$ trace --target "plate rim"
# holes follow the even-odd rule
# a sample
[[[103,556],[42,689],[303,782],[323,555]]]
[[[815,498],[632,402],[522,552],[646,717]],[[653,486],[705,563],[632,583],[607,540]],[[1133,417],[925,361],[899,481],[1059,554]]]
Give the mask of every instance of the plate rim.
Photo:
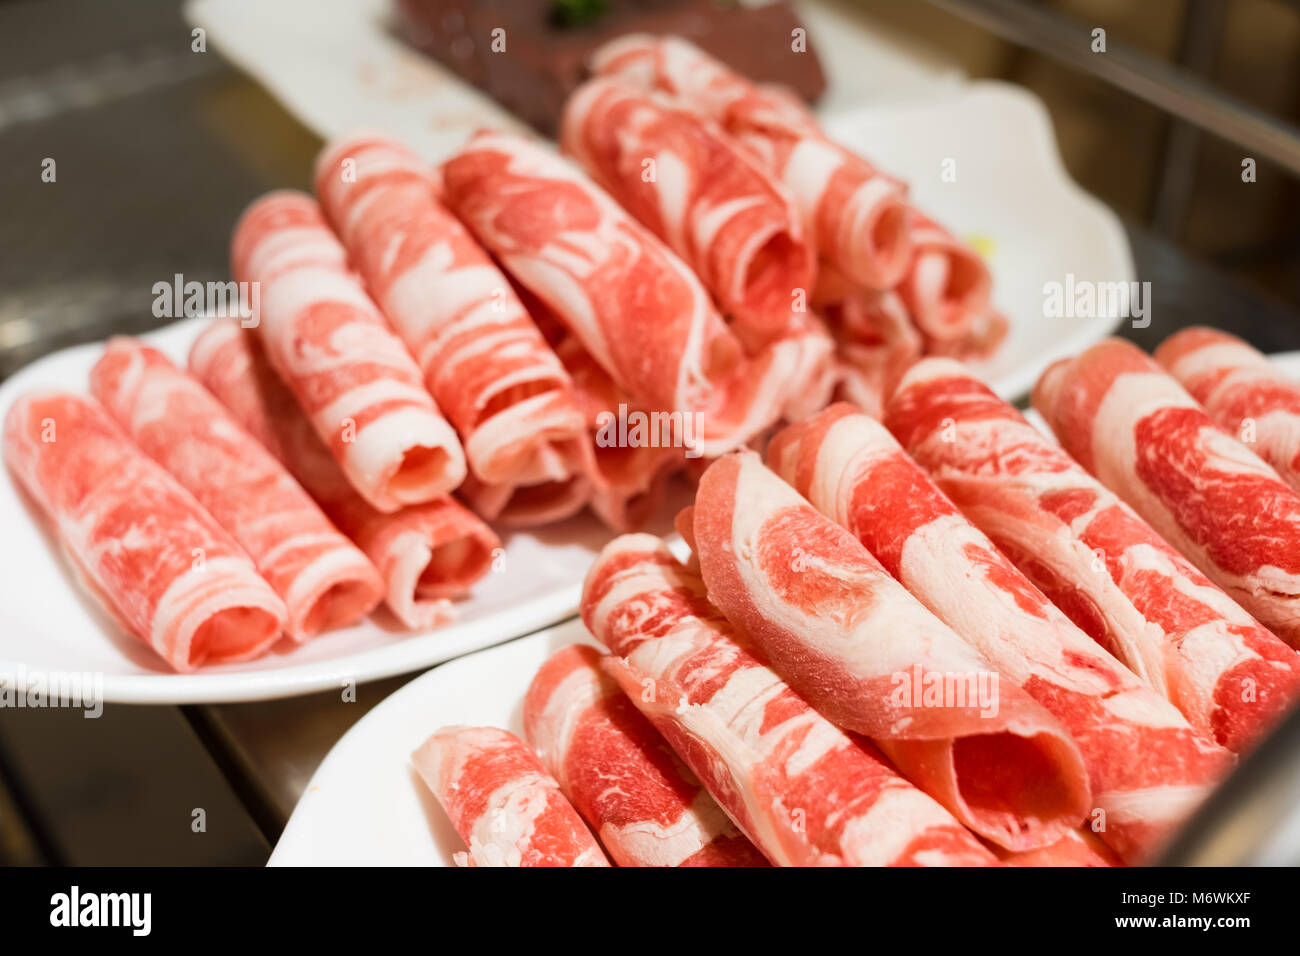
[[[267,861],[266,866],[332,865],[284,858],[288,855],[308,852],[307,836],[299,836],[299,831],[310,832],[312,823],[307,816],[314,811],[306,806],[311,794],[329,777],[335,773],[335,765],[347,759],[347,752],[372,733],[377,732],[389,721],[398,719],[404,709],[413,706],[415,701],[435,694],[440,686],[457,681],[462,671],[473,671],[486,664],[483,657],[520,650],[520,645],[530,640],[540,643],[559,638],[573,637],[568,643],[584,643],[600,647],[579,618],[575,616],[506,642],[459,656],[434,667],[395,690],[374,706],[340,736],[313,771],[286,822]],[[438,727],[430,727],[426,733],[432,734]]]

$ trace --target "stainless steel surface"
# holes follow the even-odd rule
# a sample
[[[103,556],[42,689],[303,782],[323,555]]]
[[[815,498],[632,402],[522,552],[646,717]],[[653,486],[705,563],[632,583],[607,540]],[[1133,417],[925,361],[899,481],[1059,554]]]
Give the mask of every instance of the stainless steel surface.
[[[276,186],[307,187],[311,159],[320,142],[213,51],[195,53],[177,0],[28,0],[0,4],[0,37],[24,37],[24,43],[0,45],[0,353],[0,378],[49,350],[122,332],[138,332],[171,320],[152,316],[153,285],[178,273],[200,281],[226,277],[229,231],[242,208],[260,193]],[[54,160],[54,182],[41,179],[45,160]]]
[[[387,696],[417,675],[410,674],[356,686],[354,699],[346,699],[341,690],[270,701],[185,708],[187,716],[208,749],[237,784],[245,804],[271,843],[275,841],[321,761],[344,733]]]
[[[1241,147],[1244,156],[1272,159],[1293,173],[1300,173],[1300,130],[1228,95],[1190,72],[1167,64],[1108,39],[1106,53],[1091,52],[1091,32],[1096,24],[1085,24],[1040,5],[1022,0],[929,0],[934,4],[1012,43],[1022,45],[1113,84],[1180,119]]]
[[[1300,711],[1295,712],[1259,747],[1211,797],[1182,831],[1160,861],[1163,866],[1300,866]]]
[[[1152,228],[1162,236],[1176,236],[1182,226],[1195,189],[1196,169],[1201,153],[1201,132],[1192,124],[1166,116],[1165,140],[1161,148],[1161,160],[1153,185],[1154,197],[1151,213]],[[1204,78],[1210,75],[1217,60],[1225,21],[1225,0],[1188,0],[1183,10],[1182,27],[1177,57],[1180,64],[1196,76]]]

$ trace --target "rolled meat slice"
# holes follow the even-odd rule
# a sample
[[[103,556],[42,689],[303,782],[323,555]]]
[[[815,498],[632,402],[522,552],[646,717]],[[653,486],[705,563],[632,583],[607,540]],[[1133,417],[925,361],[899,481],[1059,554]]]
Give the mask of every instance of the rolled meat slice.
[[[1150,858],[1231,766],[1231,755],[1194,731],[1177,709],[1081,631],[979,532],[913,461],[880,423],[841,403],[779,433],[767,447],[770,466],[825,515],[850,531],[912,595],[1064,725],[1081,749],[1096,805],[1087,825],[1127,861]]]
[[[1172,545],[1262,623],[1293,647],[1300,647],[1300,496],[1268,464],[1216,425],[1200,406],[1137,346],[1111,338],[1045,371],[1034,388],[1033,402],[1068,452],[1149,522]]]
[[[71,393],[44,391],[23,393],[12,403],[4,422],[4,457],[12,474],[45,519],[81,581],[126,631],[143,640],[177,672],[191,672],[202,665],[248,660],[264,654],[279,637],[287,616],[285,606],[241,548],[162,467],[140,451],[97,404]]]
[[[1292,488],[1300,491],[1300,385],[1285,375],[1268,357],[1235,336],[1211,328],[1197,327],[1182,330],[1164,341],[1154,354],[1154,359],[1179,381],[1217,423],[1271,465]]]
[[[442,416],[425,387],[421,371],[346,264],[346,255],[311,197],[282,190],[260,198],[244,212],[236,226],[232,243],[232,267],[236,280],[260,284],[260,305],[256,328],[270,362],[298,400],[317,433],[359,493],[379,511],[392,512],[405,505],[428,501],[453,490],[466,476],[465,456],[453,429]]]
[[[658,733],[600,666],[603,654],[589,645],[570,645],[553,654],[534,677],[524,701],[524,725],[527,740],[598,837],[614,862],[621,866],[767,866],[767,860],[737,829]]]
[[[579,815],[530,749],[514,735],[496,728],[452,726],[439,729],[411,755],[416,770],[442,806],[469,850],[454,857],[458,865],[504,867],[602,867],[610,864]]]
[[[460,223],[435,199],[433,172],[405,147],[381,136],[349,136],[325,147],[316,164],[316,191],[326,215],[338,233],[374,299],[421,367],[430,394],[459,431],[471,471],[484,484],[523,486],[561,482],[582,471],[585,427],[567,375],[502,272]]]
[[[991,307],[992,277],[983,259],[972,247],[959,241],[946,229],[913,208],[909,224],[914,255],[896,290],[916,325],[927,341],[927,351],[948,354],[977,350],[971,346],[972,339],[978,338],[978,324],[989,315]]]
[[[674,104],[662,95],[614,80],[597,78],[583,85],[568,99],[562,121],[561,144],[606,190],[695,270],[747,345],[759,346],[788,328],[796,296],[810,294],[816,274],[816,255],[805,235],[804,223],[788,192],[712,122]]]
[[[658,513],[666,497],[667,484],[684,459],[685,449],[618,442],[618,424],[620,412],[625,419],[630,412],[646,415],[581,346],[575,337],[561,327],[552,330],[557,352],[573,379],[577,400],[587,423],[592,452],[590,459],[589,501],[593,513],[612,530],[623,532],[638,529]],[[681,419],[684,425],[692,419]]]
[[[711,602],[771,660],[776,670],[823,715],[842,727],[870,737],[908,777],[977,834],[1010,850],[1025,850],[1054,843],[1093,808],[1086,769],[1078,746],[1058,721],[909,594],[849,532],[825,518],[748,451],[718,459],[701,478],[691,520],[693,542]]]
[[[924,341],[898,295],[894,291],[874,292],[855,285],[844,286],[832,280],[818,286],[824,301],[817,303],[836,341],[837,388],[841,396],[878,419],[883,412],[884,397],[889,387],[922,353]]]
[[[647,535],[624,535],[606,546],[587,575],[581,606],[584,624],[615,656],[603,662],[635,706],[648,718],[732,819],[774,864],[789,866],[992,865],[995,858],[941,806],[902,777],[870,743],[839,730],[799,697],[708,601],[700,574],[678,563],[660,539]]]
[[[758,164],[789,189],[807,224],[809,234],[820,254],[856,281],[876,290],[891,288],[901,279],[912,257],[905,186],[878,171],[868,161],[829,139],[808,111],[792,97],[752,83],[690,43],[678,37],[634,34],[617,38],[595,51],[591,66],[598,75],[617,78],[623,83],[666,94],[680,105],[719,124],[754,156]]]
[[[283,600],[288,613],[285,632],[299,643],[321,632],[348,625],[369,612],[383,598],[383,582],[368,558],[331,523],[309,495],[275,458],[260,445],[200,383],[158,351],[132,338],[114,337],[89,375],[92,394],[144,452],[165,468],[251,556],[261,574]]]
[[[448,495],[390,513],[379,512],[354,490],[297,405],[293,396],[272,369],[257,338],[234,321],[219,320],[211,324],[194,343],[189,358],[190,371],[223,403],[239,424],[266,447],[309,492],[329,518],[365,553],[384,579],[386,604],[408,629],[425,629],[444,623],[451,615],[450,599],[461,596],[490,569],[501,542],[486,524]]]
[[[887,406],[885,424],[971,521],[1077,625],[1178,708],[1196,729],[1234,752],[1244,751],[1300,698],[1300,656],[1260,625],[1177,552],[1123,502],[961,365],[947,359],[926,359],[908,371]]]
[[[563,479],[528,485],[498,484],[486,484],[469,475],[456,494],[468,503],[474,512],[486,520],[508,527],[535,527],[557,523],[578,513],[591,501],[592,491],[590,481],[582,474]]]
[[[1065,837],[1048,847],[1020,853],[1013,853],[995,848],[995,854],[1006,864],[1019,867],[1112,867],[1125,865],[1114,852],[1087,829],[1076,829],[1068,832]]]
[[[483,132],[442,167],[445,201],[520,284],[542,301],[639,407],[698,418],[697,445],[706,456],[737,446],[775,421],[796,385],[788,380],[785,364],[765,353],[748,362],[741,344],[716,311],[704,287],[684,263],[573,166],[537,143],[517,135]]]

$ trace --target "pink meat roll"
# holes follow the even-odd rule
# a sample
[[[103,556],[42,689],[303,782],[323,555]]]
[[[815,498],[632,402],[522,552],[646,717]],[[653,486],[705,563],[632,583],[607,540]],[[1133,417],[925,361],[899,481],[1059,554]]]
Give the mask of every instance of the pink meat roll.
[[[884,397],[891,383],[921,356],[924,342],[900,298],[893,292],[873,292],[856,286],[839,294],[831,295],[819,306],[836,341],[836,386],[838,394],[878,419],[883,412]]]
[[[132,338],[112,338],[89,376],[93,395],[142,450],[161,465],[188,490],[253,559],[260,573],[284,601],[288,614],[285,632],[298,643],[324,631],[347,626],[371,611],[383,596],[383,583],[371,562],[337,529],[285,468],[238,424],[209,391],[160,352]]]
[[[581,605],[583,619],[593,635],[617,657],[604,660],[608,671],[750,840],[775,864],[789,866],[973,866],[994,865],[994,857],[941,806],[902,777],[873,746],[836,728],[798,696],[708,601],[700,574],[678,563],[660,539],[647,535],[624,535],[607,545],[588,573]]]
[[[456,493],[479,515],[488,521],[507,527],[538,527],[560,522],[580,512],[590,501],[592,494],[590,481],[582,474],[562,479],[529,485],[485,484],[470,475]]]
[[[520,284],[541,300],[639,407],[698,416],[698,445],[703,454],[716,454],[742,443],[774,422],[798,385],[789,378],[790,351],[767,349],[747,360],[740,342],[715,309],[709,295],[689,268],[578,170],[540,144],[514,134],[480,133],[442,168],[445,201]]]
[[[202,665],[248,660],[263,655],[278,638],[287,618],[285,606],[232,537],[159,465],[139,450],[98,405],[68,392],[27,392],[14,401],[4,420],[4,456],[12,474],[48,523],[81,581],[125,630],[144,641],[178,672],[191,672]]]
[[[613,531],[626,532],[642,527],[661,510],[669,481],[683,461],[685,449],[618,442],[617,417],[620,410],[645,414],[582,347],[575,337],[560,327],[550,331],[561,360],[572,376],[576,396],[588,428],[588,440],[591,446],[588,501],[594,514]]]
[[[747,345],[760,345],[788,328],[796,295],[811,291],[816,275],[816,258],[792,197],[714,124],[673,104],[664,97],[617,81],[597,78],[580,87],[567,101],[562,124],[561,142],[565,151],[577,159],[591,176],[695,270]]]
[[[965,368],[950,360],[927,359],[909,370],[887,406],[885,424],[965,515],[1087,634],[1178,707],[1194,728],[1234,752],[1242,752],[1279,719],[1300,695],[1300,657],[1217,588],[1127,506]]]
[[[1008,865],[1020,867],[1112,867],[1125,865],[1112,850],[1086,829],[1077,829],[1068,832],[1065,837],[1048,847],[1020,853],[1013,853],[995,848],[998,858]]]
[[[621,866],[767,866],[767,860],[737,829],[653,727],[601,668],[602,653],[587,645],[570,645],[553,654],[534,677],[524,701],[525,737],[598,837],[614,862]]]
[[[882,424],[841,403],[779,433],[767,447],[770,466],[825,515],[850,531],[911,594],[1063,724],[1076,741],[1086,763],[1095,806],[1088,825],[1127,861],[1151,857],[1231,766],[1231,755],[1194,731],[1177,709],[1081,631],[975,528],[898,444]],[[1134,751],[1144,754],[1141,762],[1130,759]]]
[[[766,348],[765,353],[775,374],[783,376],[786,383],[786,397],[780,408],[780,419],[791,421],[802,420],[824,407],[830,400],[838,379],[835,357],[835,341],[824,321],[816,315],[804,312],[795,314],[786,332]]]
[[[190,371],[224,404],[236,420],[283,464],[316,500],[327,516],[368,556],[385,583],[384,598],[390,610],[409,629],[426,629],[448,621],[452,614],[450,599],[464,595],[490,569],[501,542],[488,526],[448,495],[391,513],[379,512],[355,491],[314,431],[286,386],[275,375],[257,338],[233,321],[216,321],[194,342],[189,359]]]
[[[805,108],[783,93],[753,84],[684,39],[636,34],[615,39],[597,50],[591,62],[596,74],[619,79],[624,84],[665,94],[679,105],[715,122],[750,152],[759,165],[787,187],[803,216],[811,239],[820,254],[856,281],[878,291],[895,286],[903,276],[912,257],[905,186],[874,168],[868,161],[830,140]]]
[[[579,815],[530,749],[513,734],[492,727],[443,727],[426,740],[411,756],[416,770],[442,806],[469,850],[454,856],[460,866],[519,867],[602,867],[610,864]]]
[[[1283,374],[1267,357],[1242,340],[1218,330],[1200,327],[1182,330],[1165,341],[1155,352],[1154,359],[1179,381],[1217,423],[1271,465],[1292,488],[1300,492],[1300,385]]]
[[[760,647],[778,672],[821,713],[840,726],[871,738],[912,781],[936,799],[973,832],[1009,850],[1025,850],[1053,843],[1092,809],[1088,775],[1080,750],[1061,723],[1011,681],[1002,680],[993,665],[910,595],[850,533],[820,514],[749,451],[718,459],[702,477],[688,527],[710,599],[737,629]]]
[[[971,349],[970,342],[991,308],[992,278],[985,262],[973,248],[953,237],[949,231],[914,209],[909,223],[914,256],[896,291],[928,344],[928,351],[950,354]]]
[[[566,373],[503,274],[461,224],[434,197],[433,172],[402,145],[377,136],[354,136],[326,146],[316,164],[316,189],[325,214],[336,229],[377,304],[420,365],[429,392],[460,433],[471,472],[483,483],[522,486],[562,481],[582,471],[585,428]]]
[[[392,512],[403,506],[432,500],[458,486],[466,474],[464,454],[456,435],[426,390],[421,371],[348,267],[345,252],[325,222],[314,200],[304,195],[286,191],[267,194],[248,208],[237,223],[232,243],[232,267],[236,280],[260,283],[260,309],[256,328],[271,364],[293,392],[316,431],[357,491],[379,511]]]
[[[1110,339],[1047,369],[1034,387],[1033,402],[1069,453],[1152,525],[1164,538],[1257,619],[1293,647],[1300,647],[1300,495],[1283,481],[1273,469],[1215,423],[1187,393],[1140,349],[1119,339]]]

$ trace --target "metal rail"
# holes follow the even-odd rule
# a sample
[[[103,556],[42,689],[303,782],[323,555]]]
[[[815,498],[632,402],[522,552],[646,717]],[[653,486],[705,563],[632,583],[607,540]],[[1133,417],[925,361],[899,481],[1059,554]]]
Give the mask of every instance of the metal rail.
[[[1243,149],[1243,155],[1270,159],[1300,176],[1300,130],[1231,96],[1187,71],[1170,65],[1107,38],[1106,53],[1092,53],[1092,31],[1095,27],[1025,0],[928,0],[933,4],[1012,43],[1024,46],[1078,70],[1094,75],[1165,111]]]
[[[1295,711],[1263,742],[1207,800],[1180,833],[1158,862],[1162,865],[1183,866],[1300,866],[1300,753],[1300,711]]]

